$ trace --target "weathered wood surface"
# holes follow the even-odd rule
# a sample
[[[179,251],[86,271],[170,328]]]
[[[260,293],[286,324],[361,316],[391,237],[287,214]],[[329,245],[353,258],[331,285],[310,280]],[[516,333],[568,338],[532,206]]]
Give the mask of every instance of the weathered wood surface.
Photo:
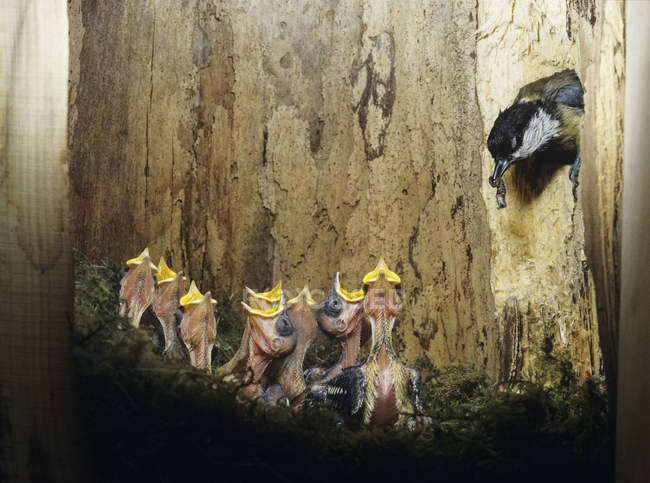
[[[582,191],[585,227],[585,252],[593,274],[599,332],[606,376],[608,381],[609,398],[612,409],[611,416],[615,416],[620,300],[621,229],[623,162],[623,126],[625,91],[625,9],[624,2],[600,0],[597,4],[598,14],[593,28],[595,37],[591,40],[592,52],[592,62],[588,64],[584,75],[589,87],[585,95],[586,114],[583,127],[582,148],[584,166]]]
[[[426,353],[440,363],[471,359],[494,370],[497,357],[484,349],[495,345],[494,311],[489,282],[489,233],[480,189],[482,132],[474,81],[476,19],[473,2],[398,2],[234,2],[178,1],[101,3],[77,0],[71,3],[72,71],[70,138],[76,245],[91,255],[123,260],[147,245],[198,280],[202,288],[240,292],[244,283],[260,290],[281,278],[287,288],[299,289],[307,282],[324,296],[334,273],[340,269],[346,288],[359,288],[361,279],[381,255],[403,276],[407,310],[399,343],[410,348],[410,356]]]
[[[506,298],[516,297],[522,317],[544,321],[520,333],[519,347],[530,353],[522,359],[521,375],[536,376],[536,352],[544,344],[567,354],[582,375],[601,371],[594,279],[585,252],[582,201],[573,202],[566,168],[544,174],[534,187],[510,178],[509,208],[498,212],[487,179],[491,162],[484,143],[499,108],[507,107],[522,84],[566,67],[574,67],[588,83],[587,69],[594,59],[595,28],[605,3],[568,1],[490,2],[428,0],[424,2],[321,1],[304,4],[282,1],[215,2],[207,0],[103,3],[85,0],[71,0],[71,86],[70,147],[76,246],[92,255],[124,260],[147,246],[199,281],[203,290],[240,292],[244,283],[261,290],[280,278],[297,292],[308,281],[323,297],[333,274],[340,269],[346,288],[354,288],[380,255],[402,276],[406,308],[396,339],[409,360],[425,354],[438,364],[472,360],[496,375],[501,368],[498,335]],[[601,87],[608,97],[620,95],[622,84]],[[615,168],[618,161],[607,152],[598,162]],[[622,32],[603,28],[603,35],[615,38]],[[611,115],[606,105],[599,118]],[[592,186],[584,176],[582,189]]]
[[[76,393],[73,381],[70,323],[72,300],[72,275],[67,160],[68,19],[65,0],[34,3],[20,0],[3,0],[0,4],[0,155],[2,174],[0,178],[1,289],[3,296],[0,312],[0,481],[89,481],[82,477]]]
[[[500,370],[498,376],[501,381],[512,381],[520,378],[523,364],[523,359],[525,350],[522,344],[526,338],[524,330],[529,328],[524,326],[524,319],[523,315],[520,311],[516,297],[511,297],[506,300],[504,307],[503,322],[499,327],[499,332],[498,347],[500,354],[499,366]]]
[[[647,481],[650,470],[650,389],[650,300],[649,294],[650,280],[650,218],[648,214],[650,202],[650,138],[647,133],[650,128],[650,116],[648,110],[650,103],[650,56],[648,52],[650,33],[647,26],[650,19],[650,2],[634,2],[626,3],[626,69],[625,155],[623,201],[625,209],[622,219],[622,251],[619,365],[619,383],[616,451],[617,455],[617,483],[641,483]]]
[[[513,169],[504,178],[509,188],[507,209],[497,211],[493,188],[486,182],[494,163],[486,148],[483,152],[483,189],[492,236],[492,282],[497,310],[501,311],[509,297],[516,297],[529,329],[522,333],[526,353],[522,373],[534,376],[539,369],[533,348],[540,347],[566,353],[580,374],[599,374],[603,367],[599,338],[600,331],[606,367],[614,368],[608,375],[611,382],[615,380],[614,340],[610,337],[616,330],[615,302],[618,291],[618,256],[621,242],[616,221],[620,206],[622,154],[623,62],[622,3],[591,0],[562,2],[538,0],[528,2],[503,1],[479,3],[477,75],[478,94],[486,136],[500,109],[510,104],[523,84],[568,67],[577,70],[585,87],[585,117],[582,135],[582,168],[578,201],[574,203],[568,174],[569,166],[540,169],[524,166]],[[588,219],[589,237],[583,224],[583,215]]]

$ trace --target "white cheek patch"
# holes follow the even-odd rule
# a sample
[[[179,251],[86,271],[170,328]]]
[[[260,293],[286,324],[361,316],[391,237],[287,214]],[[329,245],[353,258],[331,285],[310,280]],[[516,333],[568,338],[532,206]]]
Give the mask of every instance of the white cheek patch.
[[[531,119],[524,132],[520,148],[511,154],[513,159],[524,159],[529,157],[545,144],[553,138],[560,124],[558,120],[552,118],[550,114],[544,110],[540,108]]]

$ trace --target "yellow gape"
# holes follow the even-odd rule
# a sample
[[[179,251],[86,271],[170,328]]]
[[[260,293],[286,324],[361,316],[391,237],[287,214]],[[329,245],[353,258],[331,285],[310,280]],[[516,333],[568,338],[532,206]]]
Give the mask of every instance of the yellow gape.
[[[141,264],[145,259],[149,259],[150,257],[149,251],[148,248],[145,248],[138,257],[130,259],[126,261],[126,265],[130,267],[130,266],[137,265]],[[157,267],[150,261],[149,260],[150,265],[153,270],[156,270]]]
[[[161,257],[158,266],[156,270],[156,277],[158,285],[168,282],[172,281],[176,275],[176,273],[168,267],[163,257]]]
[[[198,289],[194,281],[192,281],[189,289],[187,294],[182,297],[180,301],[181,305],[184,306],[200,303],[204,297]],[[210,301],[212,304],[216,304],[218,302],[216,300],[211,298]]]
[[[394,284],[400,284],[401,282],[400,277],[388,268],[382,256],[380,259],[375,269],[364,276],[363,281],[364,285],[368,285],[378,279],[379,275],[383,273],[388,281]]]

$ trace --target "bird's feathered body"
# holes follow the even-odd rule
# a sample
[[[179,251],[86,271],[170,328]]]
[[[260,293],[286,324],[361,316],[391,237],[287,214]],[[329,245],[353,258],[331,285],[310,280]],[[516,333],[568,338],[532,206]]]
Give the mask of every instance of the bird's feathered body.
[[[287,302],[288,309],[287,313],[295,330],[296,340],[295,348],[284,358],[276,359],[272,362],[268,370],[269,382],[280,386],[289,403],[297,404],[301,401],[295,399],[304,392],[306,388],[304,376],[303,362],[308,349],[320,332],[316,318],[317,306],[306,285],[302,292],[296,297]]]
[[[363,291],[349,292],[341,288],[339,272],[335,275],[333,286],[326,300],[320,306],[317,313],[317,321],[322,331],[329,336],[338,339],[341,345],[341,354],[338,361],[330,368],[310,368],[305,375],[305,379],[310,383],[318,382],[323,383],[338,375],[346,368],[356,364],[360,350],[363,328],[363,301],[364,295]]]
[[[217,331],[217,323],[214,313],[214,306],[216,302],[208,291],[204,296],[198,289],[193,281],[188,292],[181,298],[180,302],[184,309],[183,318],[180,325],[181,337],[189,352],[191,364],[196,368],[211,371],[211,361],[212,349],[216,341]]]
[[[540,100],[544,102],[553,102],[565,105],[576,109],[584,110],[584,94],[581,82],[574,70],[567,69],[547,77],[541,78],[528,84],[521,88],[515,100],[516,103],[534,100]]]
[[[150,307],[154,301],[155,295],[155,286],[154,271],[157,267],[150,260],[148,248],[145,248],[143,252],[137,257],[129,260],[126,263],[129,269],[120,282],[121,287],[120,292],[120,298],[126,301],[126,305],[121,308],[121,315],[128,315],[131,319],[131,325],[137,328],[146,309]]]
[[[249,350],[251,331],[251,315],[247,313],[244,329],[239,347],[233,356],[228,362],[216,369],[215,376],[220,379],[231,374],[242,372],[246,369],[247,362],[249,361]],[[247,287],[246,289],[248,305],[253,309],[265,311],[270,309],[276,306],[280,303],[282,294],[281,283],[278,283],[275,287],[267,292],[262,292],[258,293]]]
[[[533,101],[540,101],[548,106],[549,110],[553,111],[559,123],[556,129],[555,142],[566,150],[574,150],[579,147],[580,133],[579,127],[581,118],[584,113],[584,91],[579,78],[573,70],[568,69],[538,80],[521,88],[515,100],[515,104]]]
[[[180,301],[184,292],[184,279],[183,272],[175,273],[166,264],[164,258],[161,258],[156,270],[156,276],[157,282],[152,307],[154,314],[159,321],[163,330],[165,342],[165,348],[164,352],[167,357],[183,357],[183,353],[177,317],[180,305]]]
[[[584,91],[579,78],[573,70],[568,69],[528,84],[521,88],[512,105],[498,115],[487,141],[488,148],[496,162],[494,172],[490,179],[490,184],[495,187],[507,169],[512,163],[529,158],[542,151],[573,151],[577,153],[570,175],[574,183],[574,195],[577,184],[577,176],[580,165],[580,123],[584,110]],[[505,202],[499,203],[499,207],[505,206]]]
[[[392,425],[414,427],[421,412],[420,380],[418,371],[408,368],[399,358],[392,347],[392,330],[396,319],[401,310],[401,301],[396,287],[399,283],[399,277],[387,268],[382,259],[376,269],[364,277],[364,283],[369,285],[363,304],[364,315],[370,322],[372,334],[372,345],[369,356],[365,362],[346,369],[322,387],[314,386],[313,391],[316,400],[330,401],[334,407],[348,415],[355,415],[361,410],[361,420],[363,424],[374,425]]]

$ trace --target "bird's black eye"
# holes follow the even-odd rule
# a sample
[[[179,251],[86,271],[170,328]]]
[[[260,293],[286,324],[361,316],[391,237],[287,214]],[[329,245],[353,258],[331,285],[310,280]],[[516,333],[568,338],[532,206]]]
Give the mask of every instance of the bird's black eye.
[[[283,315],[277,320],[275,325],[277,333],[281,336],[285,337],[291,335],[294,329],[292,323],[286,315]]]
[[[177,324],[180,324],[183,318],[184,314],[184,313],[180,308],[175,310],[175,319]]]
[[[339,298],[334,295],[330,295],[329,299],[328,299],[326,311],[329,316],[333,317],[337,317],[341,313],[342,309],[342,304]]]

